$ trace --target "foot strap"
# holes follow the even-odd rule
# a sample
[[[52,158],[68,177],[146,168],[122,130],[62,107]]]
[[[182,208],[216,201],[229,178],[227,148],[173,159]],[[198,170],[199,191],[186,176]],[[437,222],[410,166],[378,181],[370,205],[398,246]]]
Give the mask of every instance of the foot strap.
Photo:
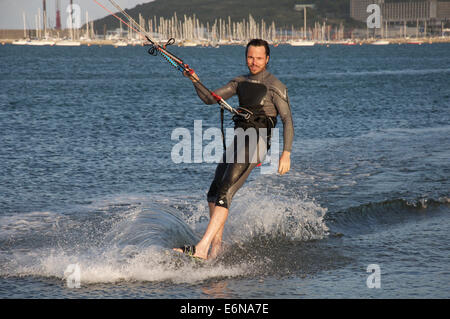
[[[182,247],[179,248],[183,251],[183,253],[187,255],[192,256],[195,254],[196,250],[195,251],[195,246],[191,245],[185,245]]]

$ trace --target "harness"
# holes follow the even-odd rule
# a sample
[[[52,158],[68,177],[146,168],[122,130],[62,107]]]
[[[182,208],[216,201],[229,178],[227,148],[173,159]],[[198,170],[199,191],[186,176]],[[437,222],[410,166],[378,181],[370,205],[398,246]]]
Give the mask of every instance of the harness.
[[[263,128],[267,128],[267,140],[269,148],[270,146],[270,139],[272,135],[272,129],[276,126],[277,118],[266,115],[263,109],[264,100],[267,93],[267,87],[262,83],[250,81],[243,81],[238,84],[237,89],[237,93],[239,100],[239,106],[236,110],[237,112],[233,115],[232,119],[235,124],[235,128],[242,128],[245,130],[249,128],[255,128],[259,136],[259,129]],[[223,122],[224,122],[224,110],[222,107],[221,112],[221,126],[224,151],[226,151],[226,147]]]

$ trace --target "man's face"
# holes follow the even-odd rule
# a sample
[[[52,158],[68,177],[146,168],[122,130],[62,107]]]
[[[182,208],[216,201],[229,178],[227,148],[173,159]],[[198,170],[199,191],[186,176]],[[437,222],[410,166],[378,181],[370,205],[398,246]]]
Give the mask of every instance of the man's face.
[[[269,61],[269,56],[266,55],[265,47],[263,46],[254,46],[250,45],[248,49],[247,56],[247,65],[249,70],[251,74],[255,75],[266,69],[266,67]]]

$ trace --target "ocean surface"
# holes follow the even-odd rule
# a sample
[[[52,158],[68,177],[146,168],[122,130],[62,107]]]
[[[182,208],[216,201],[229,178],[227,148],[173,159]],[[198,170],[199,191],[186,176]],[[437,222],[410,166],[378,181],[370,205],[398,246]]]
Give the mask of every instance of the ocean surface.
[[[425,45],[273,47],[269,70],[288,86],[295,130],[290,172],[283,176],[256,169],[235,196],[225,228],[225,249],[217,260],[201,264],[171,251],[172,247],[195,243],[206,228],[209,214],[205,197],[217,164],[206,161],[175,163],[172,152],[179,139],[171,136],[178,127],[190,131],[194,155],[194,121],[202,121],[202,133],[221,126],[218,105],[203,106],[190,82],[160,57],[149,56],[144,47],[38,47],[3,45],[0,49],[0,298],[421,298],[450,298],[450,44]],[[205,85],[213,90],[246,71],[243,47],[178,48],[170,49],[194,68]],[[226,113],[226,127],[232,127],[231,117]],[[199,144],[205,148],[211,140],[203,139]],[[231,98],[230,104],[237,106],[237,99]]]

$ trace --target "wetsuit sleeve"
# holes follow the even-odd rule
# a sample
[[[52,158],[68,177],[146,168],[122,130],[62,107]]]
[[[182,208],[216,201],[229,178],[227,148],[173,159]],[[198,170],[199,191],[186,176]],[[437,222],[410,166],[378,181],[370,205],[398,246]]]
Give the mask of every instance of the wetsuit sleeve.
[[[224,86],[214,91],[214,93],[215,93],[220,96],[225,100],[229,99],[231,97],[236,94],[237,82],[236,80],[232,80]],[[208,91],[204,87],[197,83],[194,83],[194,87],[199,97],[204,103],[209,105],[217,103],[217,102]]]
[[[287,90],[285,87],[282,91],[278,90],[274,90],[273,97],[273,101],[281,118],[283,125],[283,140],[284,142],[283,151],[287,151],[291,152],[293,143],[294,133],[293,123],[290,105]]]

